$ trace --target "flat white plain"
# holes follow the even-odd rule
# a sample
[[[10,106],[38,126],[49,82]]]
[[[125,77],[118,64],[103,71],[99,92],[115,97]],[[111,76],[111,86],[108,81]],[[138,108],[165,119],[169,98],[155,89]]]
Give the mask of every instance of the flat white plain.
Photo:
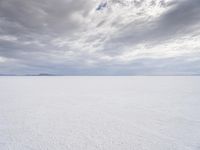
[[[200,77],[0,77],[0,150],[200,150]]]

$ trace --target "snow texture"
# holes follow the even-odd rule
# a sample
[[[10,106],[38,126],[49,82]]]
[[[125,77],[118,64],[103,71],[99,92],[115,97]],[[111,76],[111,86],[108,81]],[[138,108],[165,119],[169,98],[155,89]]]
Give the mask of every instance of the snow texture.
[[[0,77],[0,150],[200,150],[200,77]]]

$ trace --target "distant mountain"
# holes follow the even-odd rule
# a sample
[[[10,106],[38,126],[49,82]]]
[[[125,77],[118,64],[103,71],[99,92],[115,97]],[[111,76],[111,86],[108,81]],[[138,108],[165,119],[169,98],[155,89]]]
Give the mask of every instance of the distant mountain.
[[[18,76],[15,74],[0,74],[0,76]]]
[[[28,74],[25,76],[56,76],[58,75],[46,73],[41,73],[39,74]]]
[[[58,76],[60,75],[46,73],[42,73],[38,74],[0,74],[0,76]]]

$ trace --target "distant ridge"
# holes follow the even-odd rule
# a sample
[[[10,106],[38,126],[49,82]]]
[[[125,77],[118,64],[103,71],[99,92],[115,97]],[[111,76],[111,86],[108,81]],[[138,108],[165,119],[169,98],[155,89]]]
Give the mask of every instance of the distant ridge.
[[[88,75],[84,75],[72,74],[54,74],[42,73],[40,74],[0,74],[0,76],[117,76],[115,77],[120,76],[200,76],[200,74],[196,73],[198,74],[155,74],[157,73],[153,74],[135,74],[125,75],[127,74],[119,75],[114,74],[102,75],[97,75],[95,74],[91,75],[93,74]]]
[[[28,74],[25,76],[58,76],[58,75],[46,73],[42,73],[38,74]]]
[[[45,73],[41,73],[39,74],[0,74],[0,76],[60,76],[62,75],[51,74]]]
[[[15,74],[0,74],[0,76],[18,76]]]

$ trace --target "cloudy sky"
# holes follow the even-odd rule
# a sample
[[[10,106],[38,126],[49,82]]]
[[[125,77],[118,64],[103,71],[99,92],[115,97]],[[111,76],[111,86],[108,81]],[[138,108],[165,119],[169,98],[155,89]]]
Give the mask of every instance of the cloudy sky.
[[[200,0],[101,0],[0,0],[0,74],[16,74],[20,75],[27,74],[36,74],[45,73],[63,75],[189,75],[200,74]]]

